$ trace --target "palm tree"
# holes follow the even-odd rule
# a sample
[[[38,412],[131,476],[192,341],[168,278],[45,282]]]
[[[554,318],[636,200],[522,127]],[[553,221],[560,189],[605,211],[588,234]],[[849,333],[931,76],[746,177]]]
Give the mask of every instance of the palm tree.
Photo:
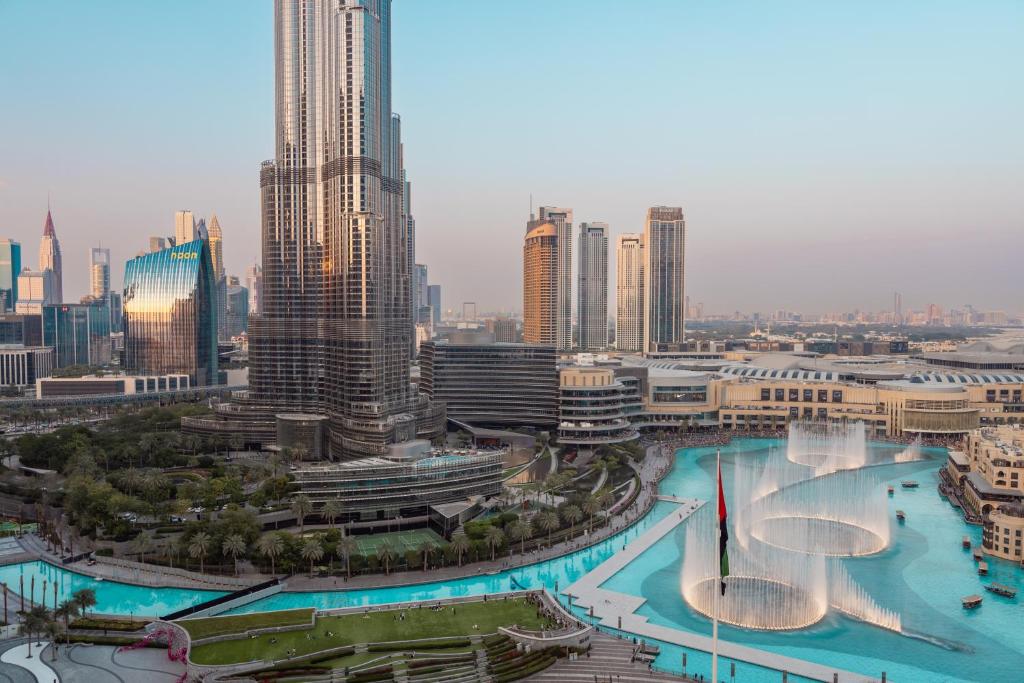
[[[145,554],[151,550],[153,545],[152,540],[152,534],[148,532],[144,531],[137,535],[133,542],[134,549],[139,557],[139,562],[144,562]]]
[[[560,528],[560,521],[557,514],[549,510],[538,513],[534,518],[533,521],[540,530],[546,532],[548,536],[548,545],[551,546],[551,536],[552,532]]]
[[[59,646],[59,636],[61,631],[60,626],[57,621],[51,620],[46,621],[43,629],[47,637],[51,642],[51,661],[55,661],[57,657],[57,649]]]
[[[307,539],[302,546],[300,553],[303,559],[310,561],[310,577],[313,577],[313,566],[315,561],[319,561],[323,557],[324,551],[319,539],[312,537]]]
[[[343,510],[340,501],[336,499],[331,499],[325,503],[322,509],[322,516],[327,521],[330,528],[334,529],[336,519],[340,516]]]
[[[395,553],[389,541],[386,538],[378,547],[376,553],[378,559],[384,564],[386,575],[389,575],[390,565],[395,557]]]
[[[582,501],[582,509],[584,513],[588,515],[588,534],[591,533],[592,529],[594,515],[601,509],[601,505],[597,497],[593,495],[589,495]]]
[[[211,536],[205,532],[198,532],[192,536],[189,542],[188,549],[189,555],[194,559],[199,559],[200,563],[200,573],[204,572],[204,559],[207,554],[211,540]]]
[[[54,613],[56,617],[62,618],[64,621],[66,637],[66,643],[70,645],[70,636],[69,623],[71,618],[79,616],[79,607],[72,598],[61,603]]]
[[[470,542],[468,537],[463,532],[458,532],[453,534],[450,543],[450,548],[456,553],[458,560],[458,566],[461,567],[463,557],[470,547]]]
[[[238,576],[238,556],[244,554],[246,550],[246,543],[244,537],[240,534],[235,533],[227,535],[222,544],[222,554],[233,556],[235,575]]]
[[[505,541],[505,535],[501,528],[492,525],[487,530],[485,534],[485,541],[491,551],[491,560],[494,561],[497,548]]]
[[[262,535],[257,542],[257,549],[259,553],[270,559],[271,563],[271,573],[275,575],[275,559],[284,549],[284,541],[280,534],[273,532]]]
[[[122,482],[126,489],[129,496],[133,495],[134,490],[138,487],[141,481],[141,477],[138,471],[133,466],[123,473]]]
[[[94,607],[97,603],[94,589],[86,588],[73,592],[72,599],[84,616],[88,618],[88,612],[89,608]]]
[[[305,517],[312,511],[312,502],[306,495],[300,494],[293,499],[291,506],[291,510],[295,515],[300,527],[300,533],[304,533],[304,523]]]
[[[510,538],[520,541],[521,545],[521,554],[525,554],[525,539],[532,537],[532,531],[531,526],[527,523],[518,520],[508,525],[507,532]]]
[[[583,511],[576,505],[570,504],[563,508],[561,512],[563,520],[572,527],[581,521],[583,517]]]
[[[285,460],[280,453],[272,453],[269,457],[267,463],[272,468],[273,477],[277,478],[279,469]]]
[[[32,646],[33,635],[43,629],[45,621],[31,612],[23,616],[19,629],[19,634],[28,636],[28,651],[27,658],[31,658],[32,654],[31,650]]]
[[[602,510],[606,509],[614,502],[615,498],[614,494],[609,488],[605,487],[600,490],[596,495],[597,501]]]
[[[355,539],[348,535],[342,535],[337,545],[337,553],[340,558],[344,558],[346,566],[346,574],[349,579],[351,576],[351,557],[358,548],[358,544],[356,543]]]
[[[423,568],[425,572],[429,569],[429,558],[436,548],[435,544],[432,541],[428,540],[421,543],[419,550],[423,556]]]

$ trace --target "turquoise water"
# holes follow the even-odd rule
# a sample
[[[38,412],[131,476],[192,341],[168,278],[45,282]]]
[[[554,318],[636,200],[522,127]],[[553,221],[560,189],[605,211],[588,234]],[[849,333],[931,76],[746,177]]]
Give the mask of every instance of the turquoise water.
[[[1023,681],[1024,672],[1024,611],[1019,603],[984,592],[970,552],[961,549],[961,538],[968,534],[976,545],[980,542],[981,528],[965,526],[957,512],[936,491],[938,468],[945,460],[945,449],[925,449],[926,461],[886,465],[875,470],[895,488],[895,496],[887,501],[894,519],[896,508],[907,512],[906,525],[894,525],[893,545],[880,555],[846,560],[846,568],[880,605],[901,612],[904,630],[916,637],[897,634],[850,619],[832,615],[810,629],[787,633],[763,633],[721,627],[722,638],[762,649],[868,675],[880,676],[884,670],[891,681]],[[710,624],[678,599],[685,523],[605,583],[603,588],[648,598],[638,612],[654,623],[686,631],[710,634]],[[714,449],[694,449],[687,451],[661,486],[662,492],[708,499],[713,489]],[[723,477],[728,480],[734,459],[765,456],[771,440],[742,440],[723,450]],[[989,558],[990,580],[1024,588],[1024,574],[1016,564]],[[972,592],[985,596],[983,607],[975,611],[963,611],[959,598]],[[662,653],[659,666],[679,672],[679,650]],[[900,480],[917,479],[920,489],[901,489]],[[895,451],[897,447],[873,445],[873,449]],[[737,676],[748,667],[739,663]]]
[[[35,596],[37,601],[42,601],[44,585],[46,581],[46,604],[52,608],[54,597],[52,586],[55,580],[58,586],[57,595],[58,604],[80,589],[89,588],[96,590],[97,604],[90,612],[155,617],[170,613],[225,594],[217,591],[202,591],[172,588],[152,588],[109,581],[102,581],[42,562],[37,561],[0,567],[0,581],[5,582],[11,591],[19,592],[23,577],[25,596],[30,597],[33,576],[35,580]],[[13,610],[21,607],[17,597],[9,596],[9,607]]]
[[[810,629],[788,633],[762,633],[721,627],[722,638],[750,646],[876,677],[884,671],[896,682],[1024,681],[1024,613],[1018,603],[984,592],[970,553],[959,548],[962,535],[970,535],[976,545],[980,540],[980,528],[965,526],[957,513],[936,491],[937,470],[945,458],[944,449],[925,449],[926,461],[889,465],[875,469],[897,489],[888,503],[893,514],[897,508],[907,511],[907,524],[894,527],[893,546],[879,555],[845,561],[850,574],[883,606],[900,611],[905,630],[917,634],[913,639],[842,617],[830,616]],[[524,588],[565,588],[676,508],[675,504],[660,501],[638,525],[592,548],[561,558],[501,573],[412,586],[346,591],[341,580],[336,591],[278,594],[239,609],[238,613],[311,606],[322,608],[379,604],[491,593]],[[605,583],[602,587],[647,598],[639,612],[655,623],[686,631],[710,634],[710,624],[686,606],[678,591],[685,522]],[[37,562],[0,568],[0,579],[17,591],[19,575],[37,577],[37,596],[43,579],[57,579],[61,598],[82,587],[96,588],[100,613],[164,614],[216,596],[219,592],[145,588],[108,581],[103,582]],[[659,491],[682,497],[710,498],[713,487],[714,448],[683,451]],[[776,440],[737,440],[723,450],[723,472],[728,484],[734,459],[763,457]],[[991,580],[1024,588],[1024,573],[1014,564],[990,559]],[[745,683],[777,683],[780,674],[739,662],[736,679]],[[682,648],[662,643],[657,667],[680,672]],[[688,672],[708,673],[710,665],[707,654],[687,650]],[[971,613],[960,608],[960,596],[976,592],[985,596],[983,607]],[[910,478],[922,483],[918,490],[901,490],[898,481]],[[873,445],[875,449],[893,451],[897,447]],[[727,661],[721,666],[728,679]]]

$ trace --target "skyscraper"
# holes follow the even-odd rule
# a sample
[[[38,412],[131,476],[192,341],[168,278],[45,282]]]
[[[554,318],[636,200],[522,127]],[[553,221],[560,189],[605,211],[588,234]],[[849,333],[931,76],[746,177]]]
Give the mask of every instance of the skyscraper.
[[[18,299],[15,306],[15,313],[24,314],[41,315],[43,306],[60,303],[56,297],[56,276],[54,271],[50,269],[39,271],[30,271],[26,269],[21,272],[18,277]]]
[[[427,287],[428,293],[428,304],[431,308],[432,322],[434,326],[440,326],[442,309],[441,294],[441,286],[432,284]]]
[[[93,298],[106,300],[110,289],[110,249],[95,247],[90,249],[90,293]]]
[[[415,264],[413,271],[413,304],[414,322],[419,323],[428,322],[427,317],[424,317],[424,309],[429,306],[428,286],[428,267],[423,264]]]
[[[179,245],[194,241],[198,237],[193,212],[186,210],[175,212],[175,244]]]
[[[389,455],[393,444],[418,437],[431,437],[443,432],[443,410],[435,409],[414,390],[409,378],[413,334],[408,226],[403,213],[403,183],[398,119],[391,112],[391,0],[276,0],[275,7],[276,115],[276,158],[261,167],[264,294],[262,315],[250,320],[250,392],[253,399],[277,410],[327,412],[332,455],[349,457]]]
[[[622,234],[617,237],[616,244],[617,275],[616,284],[616,348],[621,351],[641,351],[643,344],[643,297],[644,287],[643,266],[644,262],[643,249],[643,236],[639,234]]]
[[[21,244],[8,238],[0,239],[0,295],[2,295],[2,309],[9,312],[14,310],[18,297],[18,277],[22,270],[21,251]]]
[[[573,260],[572,251],[573,225],[573,210],[569,208],[550,207],[542,206],[539,210],[539,220],[550,222],[555,226],[557,239],[557,282],[556,305],[557,346],[561,351],[573,348],[572,311],[572,281]]]
[[[548,221],[531,221],[524,245],[523,316],[523,338],[525,343],[558,346],[558,276],[559,242],[557,225]]]
[[[60,245],[55,230],[51,213],[48,209],[43,231],[43,235],[40,246],[39,265],[39,271],[44,272],[48,270],[53,271],[53,297],[56,303],[63,302],[62,275],[62,261]]]
[[[154,252],[161,251],[167,247],[167,243],[166,238],[157,236],[151,236],[149,239],[149,251]]]
[[[225,271],[223,259],[222,231],[216,214],[211,214],[210,222],[207,229],[208,240],[213,268],[214,277],[218,279],[225,276]]]
[[[644,353],[684,350],[685,338],[685,296],[684,285],[685,263],[685,222],[681,207],[656,206],[648,209],[643,240],[644,262]]]
[[[262,307],[262,294],[263,282],[262,269],[259,264],[252,264],[246,270],[246,282],[245,286],[249,293],[249,315],[259,315]]]
[[[585,350],[605,349],[608,344],[608,309],[607,305],[608,269],[608,224],[601,222],[580,223],[579,247],[579,283],[578,288],[579,348]]]

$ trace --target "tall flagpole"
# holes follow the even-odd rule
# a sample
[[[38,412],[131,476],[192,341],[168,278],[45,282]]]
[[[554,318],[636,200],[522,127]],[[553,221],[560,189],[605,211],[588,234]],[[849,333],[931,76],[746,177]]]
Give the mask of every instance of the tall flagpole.
[[[712,664],[711,679],[712,683],[719,683],[718,674],[718,619],[719,597],[721,581],[721,558],[719,557],[721,536],[721,523],[715,523],[715,544],[713,555],[718,560],[714,563],[716,567],[716,580],[713,586],[713,609]],[[721,478],[720,450],[718,448],[716,466],[716,499],[715,509],[716,521],[721,502],[720,498],[722,489]]]

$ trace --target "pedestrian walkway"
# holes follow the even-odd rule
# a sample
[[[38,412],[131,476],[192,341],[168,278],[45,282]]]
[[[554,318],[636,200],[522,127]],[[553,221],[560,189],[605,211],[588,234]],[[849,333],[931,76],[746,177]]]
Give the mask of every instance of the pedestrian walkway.
[[[657,681],[691,681],[692,679],[651,671],[647,664],[633,659],[634,647],[630,640],[621,640],[600,634],[595,634],[591,639],[591,648],[588,655],[574,660],[560,658],[550,667],[526,680],[539,683],[561,683],[568,682],[589,683],[600,682],[625,683]]]
[[[44,660],[44,655],[48,656],[48,642],[43,641],[36,643],[31,643],[26,642],[6,650],[0,657],[0,662],[20,667],[26,670],[39,683],[48,683],[58,680],[57,674]],[[28,657],[30,650],[32,657]]]

